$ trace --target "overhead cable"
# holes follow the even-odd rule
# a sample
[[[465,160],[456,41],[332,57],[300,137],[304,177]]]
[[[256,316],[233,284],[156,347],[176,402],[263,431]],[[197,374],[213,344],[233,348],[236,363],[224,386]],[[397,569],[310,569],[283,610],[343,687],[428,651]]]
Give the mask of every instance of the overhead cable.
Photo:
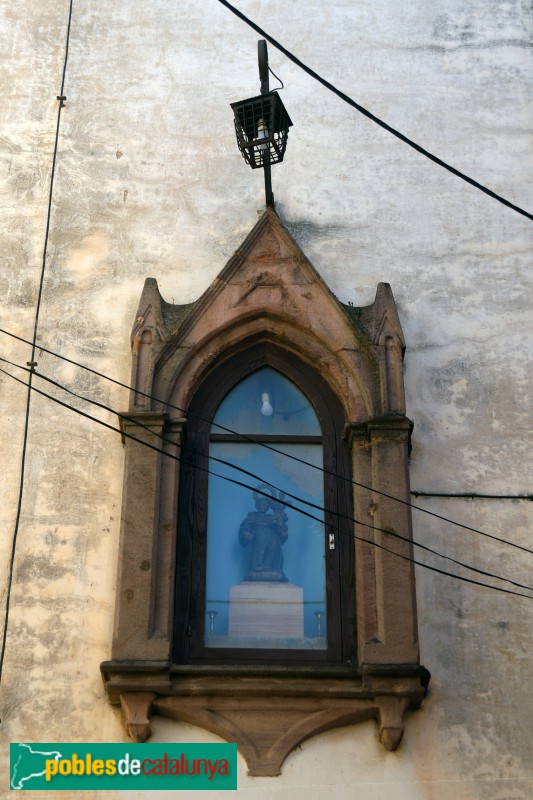
[[[256,441],[253,437],[233,430],[173,404],[169,402],[130,386],[118,380],[45,347],[40,345],[39,350],[87,371],[101,378],[162,405],[213,425],[217,428],[239,437],[248,442],[265,448],[294,461],[317,470],[330,476],[349,483],[354,486],[364,489],[445,522],[533,555],[533,550],[524,546],[462,523],[389,494],[342,475],[307,462],[305,460],[291,454],[281,452],[271,445],[260,441]],[[0,327],[0,332],[26,344],[32,344],[25,339]]]
[[[504,581],[516,586],[533,592],[533,587],[515,581],[470,565],[396,532],[363,522],[343,513],[329,510],[331,515],[382,533],[406,542],[437,556],[481,575]],[[153,431],[150,427],[126,414],[118,412],[108,405],[76,392],[55,380],[39,372],[35,371],[36,376],[65,392],[83,401],[94,405],[117,416],[124,421],[132,421],[135,425],[144,429],[161,440],[165,444],[169,444],[182,450],[182,445],[172,441],[163,435]],[[323,507],[280,488],[263,477],[230,462],[210,454],[209,460],[219,463],[257,481],[268,484],[272,488],[282,492],[293,500],[321,512],[326,513],[326,509]],[[29,372],[27,368],[1,356],[1,361],[24,371]],[[195,454],[201,454],[197,448],[192,448]],[[292,506],[298,512],[298,507]],[[190,446],[186,450],[191,451]]]
[[[262,36],[291,61],[317,81],[363,115],[406,144],[435,163],[476,188],[509,208],[533,221],[533,215],[520,207],[514,204],[460,171],[433,154],[373,114],[321,76],[309,67],[260,27],[226,0],[217,0],[246,24]]]
[[[269,498],[269,494],[258,488],[192,463],[179,456],[170,453],[162,448],[158,447],[101,420],[33,386],[32,390],[58,404],[121,435],[163,455],[198,470]],[[378,548],[409,562],[426,569],[468,583],[533,600],[533,596],[528,595],[481,582],[434,567],[404,555],[388,548],[374,541],[352,534],[348,534],[337,525],[330,525],[336,532],[350,536],[354,539]],[[324,524],[322,519],[281,499],[277,499],[280,503],[313,520]],[[353,520],[357,524],[380,531],[395,538],[403,540],[411,544],[411,540],[393,532]],[[473,567],[463,565],[472,570],[500,580],[513,582],[490,573],[485,573]],[[0,372],[10,377],[19,383],[26,386],[26,382],[21,380],[4,369],[0,368]],[[110,409],[97,401],[88,400],[93,403],[109,410]],[[533,587],[517,584],[523,588],[533,591]],[[170,445],[177,447],[177,443],[167,440]],[[119,416],[125,419],[129,419],[127,414]],[[300,502],[307,503],[304,499],[297,498]],[[81,399],[88,399],[77,395]],[[137,420],[132,419],[137,425]],[[288,496],[295,496],[284,493]],[[76,394],[68,390],[72,394]],[[112,413],[116,413],[111,409]]]
[[[55,135],[48,195],[47,213],[39,285],[34,320],[33,337],[31,343],[31,353],[30,366],[34,365],[40,310],[42,298],[46,265],[52,206],[53,192],[58,150],[61,114],[66,98],[64,94],[72,16],[73,0],[70,0],[69,6],[60,93],[56,98],[58,102]],[[2,675],[6,644],[14,563],[21,513],[25,474],[26,454],[27,448],[31,400],[32,380],[31,373],[27,385],[26,407],[18,493],[17,509],[11,548],[6,589],[6,601],[4,617],[4,623],[0,656],[0,681]]]

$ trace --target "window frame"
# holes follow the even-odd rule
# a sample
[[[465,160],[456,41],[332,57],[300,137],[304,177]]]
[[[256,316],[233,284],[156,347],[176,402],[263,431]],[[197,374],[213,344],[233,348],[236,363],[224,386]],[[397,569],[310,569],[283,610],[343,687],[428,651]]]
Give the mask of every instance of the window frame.
[[[198,387],[187,410],[188,423],[184,436],[178,521],[177,562],[181,567],[176,585],[173,662],[177,664],[278,665],[355,665],[357,656],[355,589],[354,541],[350,529],[352,519],[349,452],[344,437],[346,419],[341,403],[320,375],[292,352],[265,341],[229,356],[213,367]],[[324,517],[324,549],[326,561],[327,622],[327,650],[319,651],[290,649],[216,648],[204,646],[205,610],[205,578],[207,535],[207,506],[209,445],[211,441],[245,441],[275,444],[318,441],[323,445]],[[240,382],[264,366],[269,366],[291,381],[308,399],[316,413],[322,430],[322,437],[239,435],[213,432],[211,423],[221,402]],[[331,551],[325,544],[330,532],[335,532],[335,549]],[[340,473],[345,480],[334,477]]]

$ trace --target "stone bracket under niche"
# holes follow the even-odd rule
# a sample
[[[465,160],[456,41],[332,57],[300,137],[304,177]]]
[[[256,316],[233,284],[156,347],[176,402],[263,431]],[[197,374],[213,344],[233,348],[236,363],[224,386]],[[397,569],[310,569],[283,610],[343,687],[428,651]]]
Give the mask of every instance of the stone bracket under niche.
[[[379,727],[379,740],[387,750],[395,750],[403,737],[405,711],[419,709],[430,675],[423,667],[400,666],[386,673],[369,667],[351,675],[316,675],[316,670],[283,675],[282,670],[276,675],[251,669],[238,672],[193,670],[158,669],[155,665],[120,664],[106,661],[101,666],[105,686],[111,703],[121,706],[126,731],[135,742],[143,742],[151,738],[151,716],[158,715],[189,723],[210,731],[228,741],[236,742],[252,776],[277,776],[289,753],[306,739],[332,728],[375,719]]]

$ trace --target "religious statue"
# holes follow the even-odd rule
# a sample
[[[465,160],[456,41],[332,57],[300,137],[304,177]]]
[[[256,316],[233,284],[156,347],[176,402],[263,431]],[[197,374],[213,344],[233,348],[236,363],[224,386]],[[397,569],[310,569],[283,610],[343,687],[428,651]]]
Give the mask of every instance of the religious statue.
[[[254,496],[256,511],[250,512],[240,525],[239,532],[239,541],[241,546],[250,548],[248,571],[244,577],[243,581],[289,582],[283,571],[283,559],[282,546],[288,537],[287,516],[281,501],[285,499],[284,493],[276,490],[266,484],[257,487]],[[257,490],[267,492],[271,495],[258,494]]]

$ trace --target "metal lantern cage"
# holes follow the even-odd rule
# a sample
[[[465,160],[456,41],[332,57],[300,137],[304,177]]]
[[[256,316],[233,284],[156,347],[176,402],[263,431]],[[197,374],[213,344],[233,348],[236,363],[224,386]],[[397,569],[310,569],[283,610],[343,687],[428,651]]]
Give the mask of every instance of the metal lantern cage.
[[[254,169],[281,162],[284,156],[288,135],[288,129],[292,126],[292,122],[277,92],[272,92],[230,104],[234,112],[234,118],[238,147],[246,162]]]

